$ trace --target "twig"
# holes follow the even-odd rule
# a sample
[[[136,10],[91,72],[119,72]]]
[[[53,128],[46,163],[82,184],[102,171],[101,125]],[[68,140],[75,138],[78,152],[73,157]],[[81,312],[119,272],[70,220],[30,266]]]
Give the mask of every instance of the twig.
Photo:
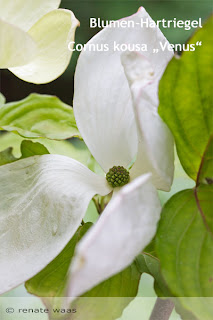
[[[168,299],[164,300],[159,298],[157,298],[156,302],[151,315],[149,319],[150,320],[167,320],[169,319],[174,307],[174,303],[170,300]]]

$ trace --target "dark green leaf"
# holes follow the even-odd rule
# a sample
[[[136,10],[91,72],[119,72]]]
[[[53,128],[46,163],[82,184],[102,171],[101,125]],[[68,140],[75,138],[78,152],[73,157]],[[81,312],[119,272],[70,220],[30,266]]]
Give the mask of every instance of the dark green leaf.
[[[204,183],[213,184],[213,135],[212,135],[209,140],[209,142],[203,156],[198,174],[197,181],[198,185],[200,183]]]
[[[64,103],[54,96],[32,94],[20,101],[5,104],[0,109],[0,126],[3,130],[18,132],[22,136],[29,138],[45,137],[51,139],[66,139],[75,136],[79,136],[79,133],[76,124],[72,108]]]
[[[138,268],[141,273],[146,273],[150,275],[155,279],[154,286],[156,293],[159,297],[167,297],[171,296],[171,295],[160,272],[160,263],[158,259],[149,254],[144,253],[139,255],[136,259],[136,261]]]
[[[18,160],[36,155],[38,155],[49,154],[49,153],[46,147],[39,143],[38,142],[36,143],[33,142],[28,140],[24,140],[21,144],[21,157],[19,158],[14,157],[13,153],[13,149],[14,148],[10,147],[0,152],[0,165],[4,165]]]
[[[155,251],[155,236],[148,245],[144,248],[143,252],[146,254],[153,256],[155,258],[157,258],[157,255]]]
[[[21,151],[22,157],[20,158],[25,158],[30,157],[36,155],[50,154],[49,153],[49,152],[45,146],[37,142],[35,142],[35,143],[29,140],[23,140],[21,144]]]
[[[213,56],[211,52],[213,37],[212,38],[213,29],[212,16],[201,30],[200,28],[190,40],[188,44],[193,44],[201,41],[203,46],[196,46],[196,51],[186,51],[179,57],[174,57],[169,64],[164,74],[160,83],[159,92],[160,103],[159,108],[159,113],[170,129],[174,136],[177,148],[178,155],[185,170],[192,179],[196,180],[201,161],[209,143],[210,138],[213,133],[212,101],[213,83]]]
[[[14,150],[10,147],[5,150],[1,152],[0,153],[0,166],[3,165],[13,162],[17,160],[18,159],[14,157],[12,151]]]
[[[161,262],[161,272],[172,294],[177,297],[182,306],[189,311],[198,319],[212,319],[213,311],[213,305],[209,302],[208,304],[208,298],[193,300],[185,297],[211,297],[213,294],[213,223],[212,218],[213,196],[213,188],[209,185],[201,185],[193,190],[185,190],[178,193],[171,198],[166,204],[163,210],[156,238],[156,248],[157,254]]]

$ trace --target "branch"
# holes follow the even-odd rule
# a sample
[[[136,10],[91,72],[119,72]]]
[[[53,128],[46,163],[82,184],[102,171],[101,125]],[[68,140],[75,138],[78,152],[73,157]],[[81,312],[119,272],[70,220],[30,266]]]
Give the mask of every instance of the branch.
[[[169,319],[174,307],[174,306],[173,302],[168,299],[164,300],[157,298],[156,302],[151,315],[149,319],[150,320],[167,320]]]

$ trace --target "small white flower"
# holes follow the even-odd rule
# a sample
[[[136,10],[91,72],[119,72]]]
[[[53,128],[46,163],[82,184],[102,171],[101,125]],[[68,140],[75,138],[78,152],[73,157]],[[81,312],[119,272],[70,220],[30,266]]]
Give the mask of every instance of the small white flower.
[[[71,57],[71,52],[68,48],[68,43],[74,40],[75,31],[79,23],[71,11],[63,9],[57,9],[62,1],[58,0],[0,0],[0,69],[7,68],[22,80],[29,82],[40,84],[49,82],[55,80],[64,72],[68,65]]]
[[[167,41],[159,29],[134,29],[106,28],[95,36],[89,43],[109,43],[113,41],[133,43],[143,42],[149,44],[149,51],[143,55],[133,52],[122,53],[112,51],[104,52],[93,52],[85,51],[81,53],[76,70],[75,81],[74,111],[79,129],[88,147],[105,172],[107,179],[92,172],[82,164],[70,158],[57,155],[36,156],[0,167],[1,182],[0,187],[0,232],[1,236],[0,259],[0,293],[9,290],[33,276],[48,264],[64,247],[78,228],[91,199],[95,194],[106,195],[113,190],[115,194],[98,221],[83,238],[78,245],[74,262],[72,266],[68,295],[73,296],[80,295],[102,281],[125,268],[151,240],[155,233],[160,214],[161,208],[156,189],[169,190],[173,179],[173,140],[170,132],[158,115],[158,82],[173,53],[160,51],[158,55],[152,53],[152,49],[160,46],[159,41]],[[142,17],[151,19],[142,7],[134,16],[126,18],[138,22]],[[137,158],[130,171],[130,182],[126,170],[137,154]],[[113,184],[122,185],[123,178],[128,183],[122,188],[112,188]],[[117,173],[120,169],[124,173]],[[113,172],[118,175],[113,177]],[[115,171],[109,170],[114,167]]]

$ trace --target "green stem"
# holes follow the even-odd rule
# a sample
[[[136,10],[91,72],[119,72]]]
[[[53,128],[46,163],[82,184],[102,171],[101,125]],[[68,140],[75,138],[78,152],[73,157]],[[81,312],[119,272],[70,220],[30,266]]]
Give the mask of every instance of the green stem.
[[[105,196],[103,196],[97,195],[92,198],[94,199],[92,199],[96,207],[98,214],[101,215],[101,214],[108,204],[112,196],[112,191],[111,193]]]
[[[101,208],[101,207],[97,198],[94,197],[92,200],[94,203],[98,213],[100,215],[102,211]]]

